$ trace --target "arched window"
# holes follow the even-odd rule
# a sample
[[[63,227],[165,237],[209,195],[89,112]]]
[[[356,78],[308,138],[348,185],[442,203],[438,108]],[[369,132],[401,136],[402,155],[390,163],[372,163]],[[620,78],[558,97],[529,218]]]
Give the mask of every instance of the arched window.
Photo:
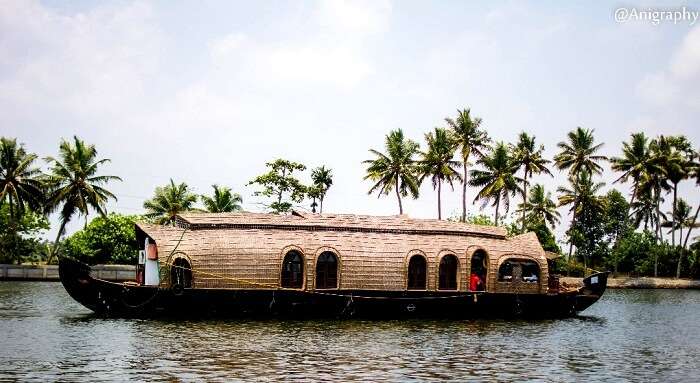
[[[409,290],[426,290],[426,275],[427,271],[425,258],[421,255],[413,255],[410,259],[408,267],[408,286],[407,286]]]
[[[509,260],[506,260],[501,264],[499,268],[498,279],[499,282],[512,282],[513,278],[513,275],[514,263]]]
[[[188,261],[184,258],[177,258],[173,263],[171,270],[171,285],[173,286],[177,285],[183,288],[192,288],[192,272],[191,267]]]
[[[486,281],[488,266],[488,260],[487,253],[481,249],[477,249],[472,255],[470,265],[470,270],[469,283],[470,291],[484,291],[486,288]]]
[[[442,257],[440,261],[439,268],[439,284],[438,288],[442,290],[457,290],[458,259],[454,254],[449,254]]]
[[[281,286],[285,288],[301,288],[303,285],[304,268],[303,257],[298,251],[292,250],[286,254],[282,265],[281,278]]]
[[[522,281],[529,283],[535,283],[539,282],[539,265],[534,261],[521,261],[521,275]]]
[[[316,289],[334,289],[338,287],[338,281],[337,277],[338,271],[338,260],[335,254],[329,251],[325,251],[320,254],[317,260],[316,269]]]

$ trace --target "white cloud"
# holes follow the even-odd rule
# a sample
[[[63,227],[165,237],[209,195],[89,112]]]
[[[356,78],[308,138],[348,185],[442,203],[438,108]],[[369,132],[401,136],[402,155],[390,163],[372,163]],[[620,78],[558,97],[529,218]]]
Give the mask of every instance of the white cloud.
[[[680,46],[673,55],[668,68],[658,72],[646,75],[639,83],[636,91],[641,98],[655,106],[666,107],[672,105],[680,105],[690,108],[700,108],[700,90],[697,86],[700,76],[700,27],[694,27],[685,37]]]
[[[343,33],[364,34],[371,34],[385,31],[388,27],[389,18],[391,10],[391,3],[386,0],[322,0],[316,13],[317,21],[321,26],[331,29],[337,29]]]

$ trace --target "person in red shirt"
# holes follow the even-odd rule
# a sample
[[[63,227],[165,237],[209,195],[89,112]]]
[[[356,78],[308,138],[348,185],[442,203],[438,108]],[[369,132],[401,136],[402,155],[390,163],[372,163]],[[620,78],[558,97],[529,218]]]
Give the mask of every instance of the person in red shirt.
[[[470,277],[470,291],[481,291],[483,288],[483,286],[481,278],[476,273],[472,273]]]

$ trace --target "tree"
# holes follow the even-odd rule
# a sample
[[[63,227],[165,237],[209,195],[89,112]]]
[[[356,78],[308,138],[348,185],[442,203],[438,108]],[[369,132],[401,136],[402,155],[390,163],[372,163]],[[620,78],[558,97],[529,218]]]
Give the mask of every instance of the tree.
[[[694,156],[698,160],[691,163],[692,167],[689,173],[689,176],[695,179],[696,187],[700,185],[700,152],[696,152]],[[686,234],[686,237],[683,243],[683,248],[687,248],[687,244],[691,233],[693,228],[696,227],[697,219],[700,212],[700,200],[697,207],[696,211]]]
[[[42,242],[39,237],[40,233],[49,229],[49,223],[46,216],[39,212],[29,209],[24,209],[18,218],[16,208],[11,215],[9,203],[0,204],[0,263],[20,263],[24,260],[31,258],[32,254],[41,253]]]
[[[139,247],[135,236],[135,221],[140,217],[136,216],[127,216],[114,213],[104,216],[100,216],[94,219],[83,229],[76,232],[65,240],[64,247],[66,255],[90,264],[135,264]]]
[[[514,163],[517,168],[523,170],[522,186],[522,200],[524,205],[527,201],[528,183],[528,178],[535,174],[544,173],[553,176],[547,166],[551,162],[543,157],[544,145],[535,146],[535,137],[523,132],[519,135],[517,144],[513,147],[514,157]],[[525,231],[525,212],[523,209],[522,214],[521,230]]]
[[[468,169],[470,156],[473,154],[478,158],[482,158],[489,148],[490,143],[490,139],[485,131],[480,129],[482,120],[477,117],[472,118],[470,108],[461,110],[457,110],[458,115],[456,119],[446,118],[445,120],[451,129],[456,139],[458,147],[460,151],[463,168],[462,183],[463,187],[462,194],[462,212],[461,221],[466,223],[467,213],[467,201],[466,194],[468,182]]]
[[[620,240],[631,233],[634,229],[629,225],[628,214],[630,205],[618,190],[613,189],[608,192],[604,198],[604,229],[609,248],[608,252],[611,253],[617,247]],[[617,259],[610,258],[614,268],[616,274],[618,269]]]
[[[572,256],[572,247],[581,245],[587,248],[581,250],[585,265],[586,260],[595,255],[597,251],[600,240],[603,234],[602,220],[603,210],[603,199],[598,196],[598,193],[605,184],[593,182],[590,172],[585,170],[575,176],[569,178],[571,188],[560,187],[556,190],[561,194],[558,198],[559,206],[567,206],[571,205],[570,211],[575,219],[573,220],[568,232],[570,245],[569,256]],[[586,213],[585,219],[579,222],[578,218],[581,213]]]
[[[259,196],[271,197],[275,199],[268,207],[274,212],[279,214],[290,211],[292,207],[292,202],[299,203],[303,200],[306,195],[307,189],[298,179],[293,176],[294,171],[304,171],[307,167],[302,164],[282,159],[278,159],[274,161],[266,163],[266,167],[271,168],[268,172],[261,175],[250,181],[247,185],[257,185],[263,188],[253,194]]]
[[[10,254],[14,254],[19,263],[21,238],[18,233],[24,230],[21,222],[28,211],[41,211],[45,200],[45,189],[41,179],[41,174],[39,169],[33,166],[37,156],[31,153],[27,153],[23,146],[14,139],[2,137],[0,141],[0,208],[7,202],[8,208],[8,219],[5,226],[8,230],[3,229],[3,246]]]
[[[638,199],[630,204],[631,208],[630,216],[634,217],[634,227],[639,227],[642,221],[644,224],[644,231],[648,231],[650,225],[654,228],[659,217],[657,217],[656,212],[655,203],[651,194],[652,193],[646,192],[642,193],[638,192]],[[665,218],[665,215],[661,216]]]
[[[556,167],[561,170],[568,170],[569,174],[569,178],[576,177],[581,173],[598,174],[602,172],[602,167],[597,163],[607,159],[606,157],[596,154],[604,144],[595,144],[595,140],[593,134],[593,130],[584,129],[578,126],[575,131],[571,131],[567,134],[568,142],[559,142],[557,146],[562,150],[554,157]],[[570,228],[576,225],[576,209],[574,209]],[[571,254],[573,249],[573,244],[570,240],[569,254]]]
[[[317,189],[318,193],[318,197],[320,204],[320,209],[319,213],[323,213],[323,204],[325,197],[326,193],[333,183],[333,177],[332,170],[323,166],[321,166],[312,170],[311,175],[313,186]]]
[[[614,157],[610,159],[612,170],[624,173],[613,183],[626,182],[631,178],[633,185],[632,194],[630,200],[630,204],[634,203],[638,196],[639,184],[643,177],[657,168],[657,164],[652,159],[648,140],[644,133],[635,133],[631,135],[631,139],[629,143],[623,142],[622,157]]]
[[[241,204],[242,202],[242,197],[237,193],[232,193],[231,188],[214,184],[212,185],[214,192],[211,197],[204,195],[201,196],[201,200],[208,212],[215,213],[233,212],[242,210]]]
[[[507,146],[501,142],[485,156],[481,158],[477,161],[484,169],[471,170],[471,176],[470,185],[481,188],[474,201],[475,203],[479,198],[484,200],[482,208],[492,199],[495,209],[495,223],[498,227],[500,205],[503,203],[505,212],[509,211],[509,197],[521,191],[518,184],[521,180],[515,176],[516,167],[513,162],[508,152]]]
[[[536,222],[541,221],[549,224],[553,227],[559,223],[560,217],[556,203],[552,200],[552,196],[550,192],[545,193],[544,185],[536,184],[533,188],[528,200],[525,204],[521,204],[520,209],[522,213],[524,222]],[[524,232],[524,227],[522,231]]]
[[[59,159],[51,157],[45,158],[51,167],[50,172],[47,177],[47,182],[50,192],[47,205],[47,211],[59,211],[59,217],[60,225],[49,260],[55,255],[58,249],[60,238],[65,230],[65,226],[76,213],[85,217],[85,225],[90,209],[97,211],[102,216],[106,216],[106,204],[109,199],[117,200],[116,196],[102,186],[114,180],[122,181],[119,177],[111,175],[99,175],[99,169],[102,165],[111,161],[110,159],[97,159],[98,153],[94,145],[87,144],[74,135],[72,143],[62,139],[59,148]]]
[[[362,162],[368,165],[364,180],[370,180],[376,183],[369,189],[368,194],[378,191],[378,196],[387,195],[394,189],[397,197],[399,208],[399,214],[403,214],[403,209],[401,197],[410,195],[415,199],[419,194],[419,182],[417,176],[417,165],[414,157],[418,152],[419,145],[415,141],[405,138],[402,130],[398,129],[390,132],[386,137],[385,142],[386,154],[370,148],[370,153],[374,154],[376,158],[372,160],[366,160]]]
[[[0,205],[8,202],[10,217],[18,218],[22,215],[26,207],[38,212],[42,209],[45,198],[44,186],[40,178],[41,174],[39,169],[33,166],[37,156],[32,153],[27,153],[23,146],[17,144],[16,140],[3,137],[0,140]]]
[[[672,209],[671,217],[675,217],[677,198],[677,190],[678,184],[689,176],[688,170],[689,170],[693,154],[690,143],[684,136],[659,136],[652,144],[652,152],[657,162],[662,169],[660,176],[665,181],[669,181],[672,185],[669,190],[673,192]],[[675,230],[671,229],[672,243],[675,248]]]
[[[197,201],[197,195],[191,192],[189,186],[185,183],[176,184],[171,178],[169,184],[163,187],[156,187],[153,198],[144,202],[143,207],[148,211],[143,215],[148,219],[162,225],[174,224],[177,215],[187,211],[194,210],[194,205]]]
[[[437,189],[438,199],[438,219],[441,220],[441,186],[443,182],[447,182],[454,191],[453,184],[455,180],[463,180],[456,168],[461,162],[453,160],[454,154],[457,146],[455,141],[451,136],[448,130],[441,128],[435,128],[434,132],[426,133],[425,137],[427,145],[427,151],[422,153],[422,158],[420,162],[420,175],[419,182],[422,183],[425,178],[430,176],[434,190]]]
[[[583,171],[593,174],[601,174],[602,168],[597,162],[608,159],[604,156],[595,154],[604,144],[596,144],[593,135],[593,130],[584,129],[578,126],[577,129],[567,134],[568,142],[559,142],[557,146],[562,150],[554,157],[556,166],[561,170],[568,170],[570,174],[577,174]]]

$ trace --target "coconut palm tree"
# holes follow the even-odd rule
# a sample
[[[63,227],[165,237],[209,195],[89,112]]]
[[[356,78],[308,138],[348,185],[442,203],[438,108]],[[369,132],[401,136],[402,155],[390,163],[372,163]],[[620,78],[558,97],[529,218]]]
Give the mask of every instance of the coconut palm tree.
[[[660,167],[664,170],[661,172],[666,180],[671,183],[670,191],[673,193],[671,218],[675,220],[676,214],[677,192],[678,184],[683,180],[689,177],[689,170],[691,166],[693,153],[689,141],[683,136],[659,136],[653,143],[652,148],[652,152]],[[675,222],[671,226],[672,245],[675,246]]]
[[[106,204],[109,199],[117,200],[116,196],[103,186],[114,180],[122,181],[119,177],[111,175],[99,175],[100,166],[111,161],[109,158],[98,159],[98,153],[94,145],[87,144],[76,136],[74,136],[72,142],[64,140],[60,142],[58,158],[48,157],[46,159],[50,166],[50,171],[47,177],[47,182],[50,192],[47,205],[47,212],[59,211],[60,225],[49,260],[55,255],[58,249],[59,241],[65,229],[66,224],[77,214],[83,216],[86,224],[90,208],[103,216],[107,215]]]
[[[232,193],[231,188],[227,187],[221,187],[217,184],[212,185],[214,192],[211,197],[204,195],[201,196],[202,201],[207,211],[213,213],[218,213],[238,211],[242,210],[241,206],[242,198],[239,193]]]
[[[170,183],[163,187],[157,187],[153,198],[144,202],[143,207],[147,209],[146,218],[153,220],[162,225],[173,224],[177,215],[187,211],[194,210],[194,205],[197,200],[197,195],[191,192],[186,183],[175,184],[171,178]]]
[[[319,209],[319,213],[323,213],[323,203],[328,189],[332,186],[333,182],[333,177],[332,170],[323,166],[321,166],[312,170],[311,175],[312,181],[314,185],[318,189]]]
[[[573,229],[576,223],[575,218],[581,213],[586,210],[594,210],[601,211],[605,208],[603,198],[598,195],[600,190],[604,185],[604,183],[593,182],[591,173],[586,170],[584,170],[574,176],[569,177],[571,188],[560,187],[556,190],[559,193],[558,202],[559,207],[572,205],[569,210],[574,218],[569,230]],[[573,244],[573,239],[570,232],[570,242],[569,256],[572,256]]]
[[[474,201],[475,203],[479,198],[484,200],[482,208],[492,199],[495,210],[495,225],[498,225],[499,217],[499,210],[502,203],[506,213],[509,209],[509,198],[517,193],[522,192],[518,184],[522,180],[515,176],[516,168],[508,151],[508,147],[501,142],[489,153],[477,161],[484,169],[480,169],[472,170],[470,174],[471,178],[469,182],[471,186],[481,187]]]
[[[557,146],[562,150],[554,157],[555,164],[559,170],[568,170],[570,179],[574,179],[581,173],[585,172],[589,174],[598,174],[602,172],[602,167],[597,163],[607,159],[606,157],[596,154],[604,144],[595,144],[595,140],[593,134],[593,130],[577,127],[576,130],[571,131],[567,134],[568,142],[559,142]],[[576,222],[576,209],[573,209],[570,227],[574,226]],[[573,241],[570,241],[569,255],[573,249]]]
[[[579,127],[567,134],[568,142],[559,142],[557,146],[562,150],[554,157],[556,166],[561,170],[568,170],[570,174],[578,174],[579,172],[586,171],[592,174],[601,174],[602,168],[597,162],[607,160],[607,157],[595,154],[604,144],[595,144],[595,140],[593,134],[593,130],[585,129]]]
[[[696,187],[700,185],[700,151],[696,151],[693,157],[695,160],[691,164],[691,169],[689,172],[690,177],[694,179],[696,183]],[[700,200],[697,207],[696,211],[686,234],[686,237],[683,243],[683,248],[686,248],[692,229],[696,227],[697,219],[700,212]]]
[[[644,231],[648,230],[650,224],[654,228],[657,220],[656,211],[656,205],[652,196],[651,193],[642,193],[638,191],[637,193],[638,197],[631,205],[630,217],[634,217],[634,223],[635,227],[639,227],[642,222],[644,222]]]
[[[403,214],[403,210],[401,197],[411,195],[414,199],[418,197],[419,191],[419,182],[417,178],[417,165],[414,157],[418,152],[419,145],[414,141],[405,138],[402,130],[398,129],[390,132],[386,137],[385,144],[386,154],[370,148],[371,153],[375,155],[376,159],[363,161],[363,163],[368,165],[364,179],[376,182],[367,193],[371,194],[378,190],[378,196],[387,195],[394,189],[397,197],[399,208],[399,214]]]
[[[560,214],[557,210],[557,204],[552,199],[551,191],[546,193],[543,185],[539,184],[535,184],[532,189],[532,193],[529,196],[528,200],[519,207],[523,214],[523,219],[529,222],[537,221],[546,222],[550,224],[553,229],[560,219]]]
[[[643,132],[631,134],[630,142],[623,142],[622,157],[614,157],[610,159],[612,171],[622,172],[622,175],[613,183],[626,182],[631,178],[633,186],[632,194],[630,200],[630,205],[634,204],[636,199],[640,181],[646,172],[656,171],[658,166],[651,156],[648,139]]]
[[[543,158],[544,145],[535,145],[535,137],[523,132],[519,135],[517,144],[513,147],[514,157],[514,163],[518,169],[523,169],[523,175],[522,200],[524,205],[528,201],[527,197],[528,187],[528,178],[535,174],[539,174],[544,173],[553,176],[547,166],[551,161]],[[525,212],[523,209],[522,214],[521,231],[525,232]]]
[[[463,189],[462,192],[462,214],[461,221],[465,223],[467,212],[467,201],[466,194],[468,182],[468,172],[469,160],[472,154],[479,158],[483,157],[484,153],[489,149],[490,139],[485,131],[480,129],[482,121],[480,118],[471,116],[471,110],[469,108],[461,110],[457,110],[458,115],[456,119],[446,118],[445,120],[451,129],[456,139],[460,152],[463,167],[462,182]]]
[[[6,202],[9,206],[10,217],[13,221],[21,216],[26,207],[38,211],[42,209],[45,198],[45,192],[39,168],[33,166],[37,158],[35,154],[26,152],[22,144],[17,144],[17,140],[3,137],[0,140],[0,206]]]
[[[24,213],[26,208],[36,211],[41,211],[45,198],[45,190],[39,169],[33,166],[37,156],[31,153],[27,153],[22,144],[18,145],[16,140],[3,137],[0,140],[0,206],[7,202],[9,206],[9,218],[8,225],[11,241],[10,246],[19,264],[20,254],[16,247],[17,232],[18,224]]]
[[[462,181],[462,178],[456,169],[461,163],[452,159],[454,156],[457,145],[450,132],[443,128],[435,128],[433,132],[426,133],[425,137],[427,145],[427,151],[422,153],[422,158],[419,164],[420,168],[420,177],[419,182],[422,183],[425,178],[430,176],[434,190],[437,189],[438,200],[438,219],[441,220],[441,186],[443,182],[447,182],[454,191],[454,180]]]

